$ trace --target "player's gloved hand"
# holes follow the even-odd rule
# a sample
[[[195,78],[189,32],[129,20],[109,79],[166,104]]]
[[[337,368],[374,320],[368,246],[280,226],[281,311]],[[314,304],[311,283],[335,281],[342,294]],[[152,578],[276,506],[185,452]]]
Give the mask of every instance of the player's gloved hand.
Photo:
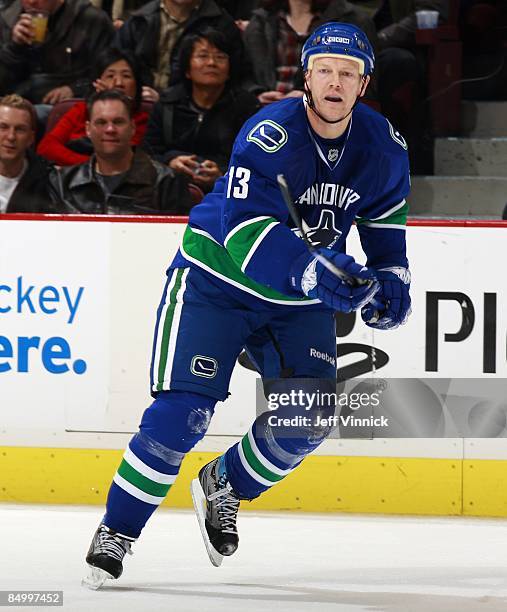
[[[324,248],[319,250],[320,254],[330,260],[334,265],[347,273],[365,281],[362,285],[352,285],[342,280],[310,255],[304,254],[295,261],[291,268],[290,278],[292,286],[296,289],[301,291],[310,298],[318,299],[331,308],[344,312],[348,312],[359,309],[367,303],[379,289],[373,272],[355,262],[352,257],[341,253],[336,253],[329,249]]]
[[[376,274],[380,287],[374,298],[385,304],[385,309],[379,313],[378,309],[369,304],[365,305],[361,311],[361,315],[364,322],[369,326],[373,328],[387,330],[394,329],[405,323],[411,312],[411,301],[409,293],[411,278],[410,271],[406,268],[394,266],[377,270]]]

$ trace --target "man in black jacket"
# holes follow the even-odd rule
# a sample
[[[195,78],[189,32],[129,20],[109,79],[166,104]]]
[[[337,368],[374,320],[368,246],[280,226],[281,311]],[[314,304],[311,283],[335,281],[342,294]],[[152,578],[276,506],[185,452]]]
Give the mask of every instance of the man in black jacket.
[[[89,120],[86,125],[87,132],[95,151],[87,163],[63,168],[52,176],[52,180],[61,200],[71,212],[94,214],[164,214],[187,215],[191,207],[191,201],[186,180],[180,176],[176,176],[172,170],[153,160],[141,150],[133,151],[130,143],[135,130],[130,100],[119,90],[107,90],[93,95],[88,102]]]
[[[0,94],[15,92],[34,103],[54,104],[67,98],[84,96],[90,84],[90,72],[95,57],[112,42],[114,29],[110,20],[104,12],[93,7],[88,0],[15,0],[9,7],[0,13]],[[45,9],[50,14],[44,43],[35,42],[35,31],[29,11]]]
[[[63,207],[53,203],[48,180],[48,167],[44,161],[29,150],[34,142],[35,134],[36,118],[34,109],[30,102],[14,94],[0,98],[0,213],[53,213],[64,212]]]
[[[232,17],[212,0],[161,0],[153,0],[132,14],[119,31],[117,37],[117,46],[130,51],[136,58],[142,67],[147,79],[146,85],[154,86],[160,90],[181,81],[184,76],[181,72],[178,59],[180,44],[185,36],[196,33],[206,27],[211,27],[222,32],[231,43],[239,65],[244,67],[242,76],[245,81],[248,77],[249,69],[245,62],[244,50],[240,31],[236,26]]]

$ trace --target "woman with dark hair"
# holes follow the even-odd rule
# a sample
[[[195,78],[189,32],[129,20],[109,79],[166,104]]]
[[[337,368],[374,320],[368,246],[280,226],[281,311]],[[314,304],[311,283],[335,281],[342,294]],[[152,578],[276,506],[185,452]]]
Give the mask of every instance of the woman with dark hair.
[[[258,109],[258,103],[254,95],[240,89],[235,84],[240,67],[234,64],[229,42],[220,31],[205,28],[202,32],[186,37],[182,43],[179,59],[184,81],[163,91],[159,102],[155,105],[149,121],[143,145],[149,154],[157,160],[168,165],[177,172],[186,175],[191,182],[196,184],[206,192],[211,190],[216,179],[225,173],[235,138],[245,120]]]
[[[374,24],[365,11],[361,10],[345,0],[261,0],[259,9],[255,10],[244,33],[244,42],[251,59],[256,87],[251,89],[258,95],[259,102],[265,104],[279,100],[289,95],[302,95],[303,80],[299,62],[302,47],[308,36],[317,27],[323,23],[331,21],[350,23],[363,29],[375,48],[377,39]]]
[[[138,145],[142,141],[148,120],[148,113],[141,110],[141,103],[143,99],[154,101],[159,97],[153,97],[154,90],[142,86],[142,79],[134,61],[128,53],[112,48],[104,51],[97,59],[95,66],[93,86],[97,92],[109,89],[118,89],[132,99],[136,131],[131,144]],[[86,162],[94,151],[86,133],[85,126],[87,119],[86,105],[84,101],[78,101],[69,110],[41,140],[37,148],[37,153],[60,166],[66,166],[80,164]]]

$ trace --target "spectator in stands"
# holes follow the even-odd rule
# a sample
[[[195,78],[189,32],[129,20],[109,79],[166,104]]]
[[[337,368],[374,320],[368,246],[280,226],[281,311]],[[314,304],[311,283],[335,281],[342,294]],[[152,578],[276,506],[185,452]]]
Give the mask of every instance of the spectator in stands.
[[[409,145],[409,152],[412,172],[418,174],[432,173],[432,156],[433,144],[430,133],[428,111],[423,101],[427,98],[424,57],[417,49],[415,33],[417,29],[416,10],[437,10],[443,20],[447,15],[447,0],[383,0],[374,18],[378,33],[379,47],[380,51],[377,58],[378,93],[382,111],[407,140]]]
[[[181,81],[184,76],[178,65],[179,51],[183,38],[190,34],[194,34],[206,27],[212,27],[222,32],[231,43],[231,52],[237,61],[238,66],[244,66],[243,75],[249,70],[246,66],[244,50],[240,31],[236,26],[232,17],[216,5],[214,0],[152,0],[128,19],[117,35],[117,45],[132,52],[140,64],[146,76],[150,80],[146,82],[159,90]]]
[[[90,84],[90,72],[97,55],[112,42],[114,30],[110,20],[105,13],[93,7],[88,0],[15,0],[9,7],[0,13],[0,93],[16,92],[36,104],[54,104],[67,98],[84,96]],[[50,13],[44,42],[38,43],[34,40],[35,32],[29,12],[32,9],[45,9]]]
[[[88,119],[86,130],[94,148],[94,153],[87,163],[61,169],[53,175],[52,179],[62,201],[71,211],[94,214],[188,214],[191,204],[187,183],[182,177],[176,175],[172,170],[153,160],[140,149],[133,150],[130,143],[135,130],[131,101],[124,93],[113,89],[95,93],[88,101]]]
[[[141,75],[129,53],[113,48],[104,51],[97,59],[93,84],[96,91],[103,91],[109,89],[116,89],[121,91],[132,100],[134,113],[133,117],[136,128],[131,144],[136,145],[140,144],[144,136],[148,120],[148,113],[140,109],[144,91],[148,90],[148,98],[151,99],[151,89],[142,87],[141,82]],[[86,134],[87,109],[85,100],[75,103],[61,118],[53,128],[44,135],[37,148],[38,154],[60,166],[76,165],[86,162],[93,152],[93,146]]]
[[[145,136],[144,147],[156,159],[167,165],[177,172],[185,175],[206,192],[211,190],[216,179],[226,171],[234,140],[245,120],[258,109],[256,96],[235,87],[237,70],[232,49],[233,43],[217,30],[208,29],[199,34],[186,37],[182,45],[180,60],[185,77],[185,81],[164,91],[159,102],[154,107]]]
[[[36,122],[36,116],[35,111],[31,103],[15,94],[11,94],[0,98],[0,213],[17,213],[21,212],[38,213],[51,213],[62,212],[62,208],[53,202],[48,177],[48,168],[45,162],[30,151],[35,138]]]
[[[234,19],[237,26],[242,32],[245,31],[254,10],[258,8],[259,0],[215,0],[218,5],[229,13]]]
[[[373,22],[363,10],[354,6],[345,0],[261,0],[259,9],[254,11],[244,34],[245,45],[252,61],[255,85],[252,91],[257,92],[260,103],[265,104],[282,99],[287,95],[302,95],[303,80],[299,62],[302,47],[310,32],[323,23],[331,21],[340,21],[356,25],[364,31],[375,48],[376,42],[376,34]]]
[[[113,22],[113,26],[117,29],[121,28],[132,13],[140,9],[151,0],[97,0],[101,2],[102,7],[110,16]]]

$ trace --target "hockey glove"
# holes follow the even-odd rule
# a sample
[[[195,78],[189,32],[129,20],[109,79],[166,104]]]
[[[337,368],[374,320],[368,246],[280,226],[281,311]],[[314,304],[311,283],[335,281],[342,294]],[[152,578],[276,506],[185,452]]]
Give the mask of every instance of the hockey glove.
[[[406,322],[411,312],[411,301],[409,293],[411,277],[408,269],[401,267],[394,266],[377,270],[376,275],[381,286],[375,296],[376,299],[385,304],[385,310],[381,311],[379,318],[377,309],[368,304],[362,308],[361,315],[364,322],[369,326],[373,328],[386,330],[395,329]]]
[[[293,288],[302,292],[310,298],[317,299],[333,309],[344,312],[356,310],[367,304],[379,288],[378,284],[375,279],[375,274],[366,268],[356,263],[352,257],[341,253],[336,253],[329,249],[324,248],[319,250],[319,253],[328,259],[337,267],[349,274],[366,281],[371,281],[361,285],[349,284],[338,277],[310,255],[304,254],[297,259],[292,266],[290,277]]]

